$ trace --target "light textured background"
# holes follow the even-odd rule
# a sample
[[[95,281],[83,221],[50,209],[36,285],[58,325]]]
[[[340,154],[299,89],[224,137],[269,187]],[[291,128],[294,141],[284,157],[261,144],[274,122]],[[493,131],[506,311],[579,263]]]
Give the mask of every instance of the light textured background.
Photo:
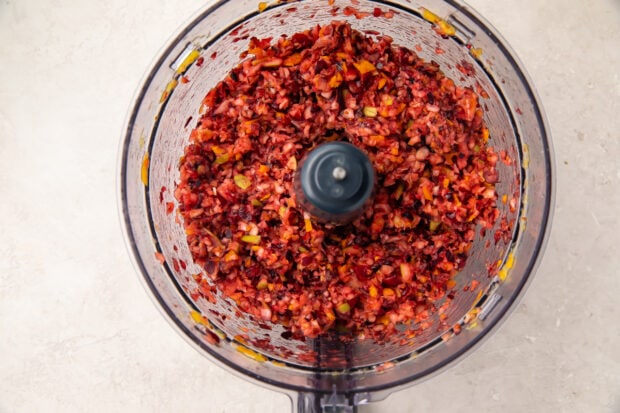
[[[216,366],[193,350],[171,328],[148,299],[127,257],[117,218],[115,184],[117,148],[127,108],[145,70],[172,33],[202,5],[200,0],[137,0],[83,1],[75,0],[0,0],[0,412],[288,412],[287,397],[248,383]],[[397,394],[363,412],[620,412],[620,284],[618,250],[620,239],[620,0],[525,0],[521,1],[469,0],[470,4],[496,26],[520,56],[539,91],[551,125],[557,160],[557,208],[547,253],[532,285],[513,316],[470,357],[435,378]]]

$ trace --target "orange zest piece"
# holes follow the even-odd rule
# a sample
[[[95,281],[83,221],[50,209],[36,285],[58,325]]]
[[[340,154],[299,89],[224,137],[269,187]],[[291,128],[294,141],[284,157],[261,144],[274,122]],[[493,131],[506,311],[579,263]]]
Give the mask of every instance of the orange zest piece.
[[[149,164],[149,158],[148,153],[145,153],[144,157],[143,158],[141,169],[141,180],[144,185],[144,186],[148,186],[148,182]]]
[[[375,66],[367,60],[366,59],[362,59],[361,61],[353,63],[353,64],[360,73],[360,74],[364,75],[365,74],[376,70]]]
[[[258,235],[245,235],[241,237],[241,241],[251,244],[259,244],[261,240],[261,237]]]
[[[297,65],[302,61],[302,57],[300,53],[296,53],[284,59],[284,65],[289,67],[292,66]]]

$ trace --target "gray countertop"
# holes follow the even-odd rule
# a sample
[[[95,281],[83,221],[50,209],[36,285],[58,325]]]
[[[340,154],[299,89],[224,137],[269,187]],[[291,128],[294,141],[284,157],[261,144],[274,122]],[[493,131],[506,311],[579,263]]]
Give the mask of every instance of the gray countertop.
[[[288,412],[288,397],[247,382],[218,367],[192,349],[170,327],[149,300],[131,266],[118,223],[115,188],[117,149],[126,113],[139,81],[162,45],[202,5],[202,1],[142,1],[0,0],[0,245],[0,412],[81,411],[100,412]],[[544,259],[527,293],[508,321],[473,354],[443,373],[409,389],[394,394],[379,405],[361,408],[361,412],[620,412],[620,267],[619,263],[620,223],[620,0],[584,0],[516,1],[469,0],[503,35],[524,63],[541,97],[551,127],[557,162],[557,200],[552,232]]]

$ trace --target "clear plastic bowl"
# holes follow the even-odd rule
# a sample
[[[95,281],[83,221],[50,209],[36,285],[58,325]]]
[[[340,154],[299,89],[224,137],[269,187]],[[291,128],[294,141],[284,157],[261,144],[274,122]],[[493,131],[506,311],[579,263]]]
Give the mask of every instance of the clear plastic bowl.
[[[383,399],[391,392],[435,373],[473,348],[502,320],[523,292],[540,258],[549,228],[554,194],[552,149],[544,114],[531,84],[520,63],[496,31],[476,13],[460,1],[359,1],[358,6],[348,2],[304,1],[271,5],[261,12],[256,1],[211,1],[165,48],[148,73],[129,114],[121,146],[119,200],[128,246],[136,267],[158,307],[182,335],[202,353],[236,373],[291,395],[295,411],[318,411],[331,405],[350,412],[356,405]],[[346,20],[359,31],[372,30],[391,36],[396,43],[415,50],[424,59],[438,62],[443,72],[461,85],[486,91],[488,98],[482,100],[492,147],[505,151],[514,161],[511,166],[499,162],[500,182],[497,187],[500,198],[515,199],[517,207],[512,213],[508,203],[498,202],[502,217],[512,224],[513,236],[509,243],[493,241],[494,230],[476,239],[466,266],[456,277],[455,298],[446,311],[448,325],[461,325],[460,335],[439,327],[436,313],[433,326],[411,340],[403,333],[381,346],[365,339],[348,344],[324,339],[300,341],[286,338],[282,326],[260,324],[246,316],[240,316],[233,303],[217,293],[217,304],[190,298],[198,286],[191,275],[203,272],[192,260],[180,220],[166,212],[166,203],[175,202],[172,194],[179,176],[177,167],[204,96],[238,63],[250,37],[276,37],[283,33],[291,34],[334,20]],[[346,6],[372,13],[375,7],[394,12],[392,18],[370,16],[362,19],[342,14]],[[463,288],[474,280],[478,281],[478,287],[464,292]],[[450,36],[440,36],[433,26],[441,26]],[[462,68],[473,68],[473,74],[465,75]],[[192,80],[188,83],[180,82],[181,74]],[[158,259],[161,253],[165,259],[163,266]],[[489,275],[488,266],[497,269]]]

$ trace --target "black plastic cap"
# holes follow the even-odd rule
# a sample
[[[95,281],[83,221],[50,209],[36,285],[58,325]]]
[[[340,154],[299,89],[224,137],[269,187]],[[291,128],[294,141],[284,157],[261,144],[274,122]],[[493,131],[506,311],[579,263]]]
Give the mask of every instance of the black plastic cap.
[[[345,223],[359,214],[371,195],[373,191],[375,177],[373,168],[368,158],[363,152],[353,145],[345,142],[330,142],[319,146],[310,152],[303,162],[297,177],[297,185],[301,190],[297,196],[301,195],[303,207],[318,218],[336,223]]]

